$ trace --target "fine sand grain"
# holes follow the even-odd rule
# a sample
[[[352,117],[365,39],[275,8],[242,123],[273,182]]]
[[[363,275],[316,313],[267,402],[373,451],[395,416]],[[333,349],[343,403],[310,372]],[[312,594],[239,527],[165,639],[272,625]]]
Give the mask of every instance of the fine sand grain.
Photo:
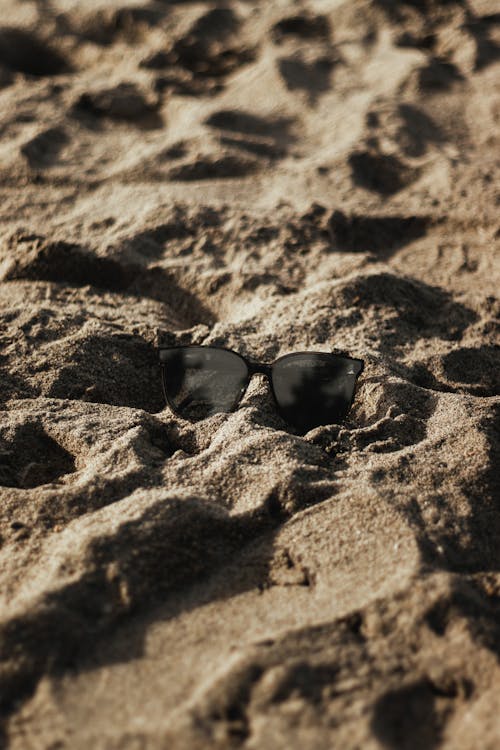
[[[497,0],[331,0],[198,2],[157,0],[2,0],[0,34],[0,747],[18,750],[497,750],[500,746],[500,327],[500,14]],[[160,342],[218,343],[267,362],[293,350],[343,348],[367,363],[347,423],[296,435],[277,416],[265,379],[256,375],[238,411],[192,424],[177,418],[164,406],[154,345]]]

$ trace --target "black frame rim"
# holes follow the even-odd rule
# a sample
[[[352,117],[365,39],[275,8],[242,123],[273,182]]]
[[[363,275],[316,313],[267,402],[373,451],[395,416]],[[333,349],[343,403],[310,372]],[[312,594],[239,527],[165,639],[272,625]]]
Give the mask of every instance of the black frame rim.
[[[343,353],[339,350],[330,352],[303,350],[282,355],[270,363],[263,363],[252,360],[230,348],[216,345],[190,344],[181,344],[177,345],[161,345],[156,347],[158,354],[164,350],[170,350],[191,348],[212,349],[228,352],[238,357],[246,364],[247,372],[245,386],[241,391],[238,398],[231,409],[220,413],[226,414],[235,413],[246,393],[252,377],[256,374],[263,374],[267,379],[275,406],[283,421],[296,429],[300,429],[284,417],[275,393],[272,375],[272,366],[285,359],[303,355],[322,355],[328,357],[347,359],[360,364],[361,366],[355,378],[353,393],[345,416],[340,425],[345,420],[350,411],[356,395],[358,380],[364,370],[365,361],[361,359]],[[180,414],[172,403],[168,395],[166,383],[166,363],[159,361],[162,373],[162,387],[166,403],[174,414],[186,421],[193,423],[201,420],[190,419]]]

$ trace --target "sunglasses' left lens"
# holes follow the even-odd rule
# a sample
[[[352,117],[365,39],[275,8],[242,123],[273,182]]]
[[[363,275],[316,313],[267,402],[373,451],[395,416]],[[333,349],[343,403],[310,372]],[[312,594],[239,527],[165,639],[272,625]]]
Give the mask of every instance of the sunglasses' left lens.
[[[287,355],[276,361],[272,368],[272,384],[276,400],[283,418],[301,431],[307,431],[320,425],[341,423],[348,413],[353,398],[356,380],[363,367],[362,361],[334,354],[310,352]]]
[[[188,346],[160,350],[160,361],[164,364],[163,373],[165,392],[169,402],[176,413],[187,419],[196,420],[205,418],[215,413],[231,411],[237,404],[248,381],[248,369],[244,359],[234,352],[216,348],[201,346]]]

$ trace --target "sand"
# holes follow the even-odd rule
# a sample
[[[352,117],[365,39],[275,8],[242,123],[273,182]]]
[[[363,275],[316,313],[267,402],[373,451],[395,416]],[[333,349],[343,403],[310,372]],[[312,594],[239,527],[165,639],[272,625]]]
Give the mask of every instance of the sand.
[[[189,2],[72,0],[2,1],[0,41],[0,746],[15,750],[223,750],[355,750],[493,750],[500,747],[499,267],[500,259],[500,15],[497,0],[343,0]],[[238,411],[189,424],[165,408],[154,346],[162,342],[220,344],[267,362],[290,351],[341,348],[366,361],[354,405],[345,424],[296,435],[276,414],[265,378],[256,375]]]

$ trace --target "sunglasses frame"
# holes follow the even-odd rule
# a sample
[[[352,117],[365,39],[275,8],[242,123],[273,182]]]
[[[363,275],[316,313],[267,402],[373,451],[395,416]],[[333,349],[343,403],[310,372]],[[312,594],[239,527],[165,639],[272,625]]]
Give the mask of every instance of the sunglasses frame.
[[[179,413],[168,396],[166,382],[166,363],[161,361],[159,353],[163,350],[168,350],[192,348],[202,348],[226,351],[238,356],[245,364],[248,372],[245,385],[241,390],[238,398],[233,407],[229,410],[220,413],[234,413],[239,406],[250,384],[251,378],[256,374],[263,374],[267,379],[275,406],[280,416],[286,424],[290,425],[283,415],[274,390],[272,375],[272,368],[279,362],[296,356],[311,355],[321,355],[336,358],[347,359],[360,364],[360,369],[356,376],[352,396],[345,416],[349,413],[355,398],[359,378],[363,372],[365,363],[362,359],[353,357],[339,349],[334,349],[330,352],[316,351],[297,351],[282,355],[270,363],[259,362],[249,358],[234,350],[227,347],[207,344],[180,344],[178,345],[161,345],[156,347],[158,355],[162,378],[162,387],[165,400],[171,411],[182,419],[191,422],[200,421],[188,418]]]

